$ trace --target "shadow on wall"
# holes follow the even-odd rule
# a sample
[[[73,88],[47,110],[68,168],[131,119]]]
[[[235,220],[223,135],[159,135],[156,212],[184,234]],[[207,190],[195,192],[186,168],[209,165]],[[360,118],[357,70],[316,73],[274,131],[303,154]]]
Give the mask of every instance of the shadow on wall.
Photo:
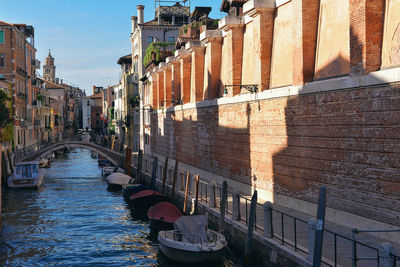
[[[317,199],[320,186],[327,186],[327,207],[346,212],[343,216],[357,215],[393,225],[400,226],[400,185],[398,177],[400,177],[400,113],[400,85],[385,85],[383,81],[381,86],[361,87],[307,94],[288,99],[285,111],[287,138],[287,146],[273,156],[273,185],[274,199],[284,205],[296,208],[301,207],[303,211],[315,216]],[[338,64],[350,64],[339,58],[319,72],[329,74],[337,68]],[[336,217],[337,222],[342,224],[351,223],[346,217]],[[358,65],[357,73],[364,73],[363,65]],[[351,38],[358,41],[351,31]],[[362,55],[357,55],[360,60]],[[333,220],[327,216],[327,220]]]
[[[298,96],[206,107],[204,103],[197,103],[195,108],[162,113],[153,115],[151,124],[152,150],[156,153],[208,172],[240,182],[249,186],[240,188],[243,193],[250,195],[253,187],[265,192],[259,199],[270,199],[284,206],[295,208],[314,215],[320,186],[326,185],[328,194],[328,207],[395,225],[400,225],[400,189],[398,178],[400,174],[400,140],[399,87],[385,85],[380,87],[358,88],[306,94]],[[339,56],[319,72],[332,77],[340,64],[351,65],[345,59]],[[353,45],[358,39],[351,36]],[[363,73],[364,69],[359,69],[356,73]]]
[[[220,176],[227,177],[231,179],[251,186],[252,182],[250,155],[250,106],[248,103],[241,105],[234,104],[230,105],[212,106],[202,107],[198,104],[195,108],[162,113],[152,116],[151,129],[152,143],[152,151],[158,154],[171,158],[176,159],[180,162]],[[203,177],[209,180],[211,177]]]

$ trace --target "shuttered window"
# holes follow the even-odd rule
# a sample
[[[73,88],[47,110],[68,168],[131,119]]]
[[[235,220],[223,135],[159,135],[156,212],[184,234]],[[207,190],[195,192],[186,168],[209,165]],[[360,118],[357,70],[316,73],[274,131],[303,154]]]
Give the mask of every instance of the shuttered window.
[[[0,68],[4,68],[5,66],[5,54],[4,53],[0,53]]]
[[[3,30],[0,30],[0,44],[4,44],[5,43],[4,32]]]

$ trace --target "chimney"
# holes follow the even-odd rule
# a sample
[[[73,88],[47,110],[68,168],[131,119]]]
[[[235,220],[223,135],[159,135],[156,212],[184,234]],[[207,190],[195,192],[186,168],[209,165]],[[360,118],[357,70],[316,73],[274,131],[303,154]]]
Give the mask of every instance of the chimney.
[[[138,22],[139,24],[143,24],[144,22],[144,7],[146,7],[142,5],[138,5],[137,8]]]
[[[56,78],[56,84],[59,84],[59,78]]]
[[[138,21],[138,17],[136,16],[131,16],[132,26],[132,34],[134,33],[137,27]]]
[[[63,84],[63,79],[60,79],[60,83]]]

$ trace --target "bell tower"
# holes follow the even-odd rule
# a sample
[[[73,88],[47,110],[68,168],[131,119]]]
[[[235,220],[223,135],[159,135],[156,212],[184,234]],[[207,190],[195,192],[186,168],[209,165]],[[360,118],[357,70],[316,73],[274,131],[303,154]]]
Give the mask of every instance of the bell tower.
[[[48,55],[45,59],[45,62],[43,66],[43,76],[44,80],[46,80],[55,83],[56,79],[55,78],[55,72],[56,68],[54,64],[54,59],[51,55],[50,50]]]

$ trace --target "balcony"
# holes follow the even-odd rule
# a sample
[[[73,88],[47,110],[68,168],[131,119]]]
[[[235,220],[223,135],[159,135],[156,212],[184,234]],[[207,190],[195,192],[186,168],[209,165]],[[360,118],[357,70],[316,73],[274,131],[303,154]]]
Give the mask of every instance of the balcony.
[[[37,69],[40,69],[40,61],[36,59],[31,59],[31,65]]]
[[[17,73],[23,76],[27,76],[27,72],[21,68],[19,67],[16,68]]]
[[[27,96],[25,93],[19,92],[18,91],[17,96],[22,98],[26,98]]]

